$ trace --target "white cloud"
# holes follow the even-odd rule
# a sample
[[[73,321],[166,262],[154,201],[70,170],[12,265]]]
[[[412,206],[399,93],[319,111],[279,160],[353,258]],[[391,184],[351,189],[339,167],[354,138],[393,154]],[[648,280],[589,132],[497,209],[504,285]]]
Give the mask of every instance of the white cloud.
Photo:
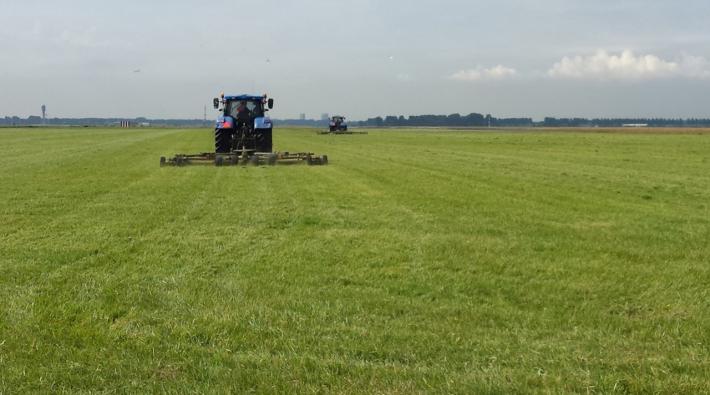
[[[560,61],[554,64],[548,72],[549,77],[575,79],[651,79],[675,77],[700,78],[710,78],[710,63],[705,59],[701,57],[684,56],[674,61],[665,60],[655,55],[636,55],[629,50],[616,54],[601,50],[590,56],[565,57]]]
[[[702,57],[691,56],[686,54],[682,59],[680,63],[680,72],[684,75],[688,77],[697,78],[710,78],[710,61]]]
[[[517,70],[502,65],[498,65],[491,68],[484,68],[480,67],[475,69],[462,70],[455,73],[448,78],[455,80],[471,82],[485,80],[500,80],[517,76],[518,74]]]

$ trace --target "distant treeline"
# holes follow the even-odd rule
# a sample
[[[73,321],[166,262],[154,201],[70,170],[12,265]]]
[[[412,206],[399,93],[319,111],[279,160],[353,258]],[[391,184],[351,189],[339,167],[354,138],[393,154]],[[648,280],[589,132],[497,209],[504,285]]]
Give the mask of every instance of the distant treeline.
[[[355,122],[354,126],[391,127],[414,127],[418,126],[451,127],[481,127],[485,126],[498,127],[527,127],[534,126],[534,121],[530,118],[497,118],[490,115],[485,115],[473,113],[464,116],[457,113],[449,115],[415,115],[407,117],[401,116],[391,116],[370,118],[365,121]]]
[[[488,115],[473,113],[466,115],[456,114],[447,115],[423,115],[406,117],[402,116],[391,116],[370,118],[365,121],[355,122],[354,126],[379,127],[415,127],[419,126],[438,127],[562,127],[621,127],[625,125],[647,125],[651,127],[710,127],[710,119],[696,119],[634,118],[598,118],[594,119],[580,118],[559,118],[547,117],[541,122],[536,122],[529,118],[498,118]]]
[[[647,125],[651,127],[710,127],[710,119],[624,118],[561,118],[547,117],[541,122],[536,122],[531,118],[501,118],[475,113],[461,115],[456,113],[449,115],[431,115],[391,116],[370,118],[364,121],[349,122],[351,126],[372,127],[621,127],[625,125]],[[213,120],[191,119],[150,119],[141,117],[132,119],[128,118],[53,118],[43,119],[38,116],[31,116],[27,118],[11,117],[0,118],[0,126],[118,126],[127,121],[133,126],[144,126],[203,127],[213,125]],[[296,126],[323,127],[328,125],[328,120],[296,119],[275,119],[275,124]]]

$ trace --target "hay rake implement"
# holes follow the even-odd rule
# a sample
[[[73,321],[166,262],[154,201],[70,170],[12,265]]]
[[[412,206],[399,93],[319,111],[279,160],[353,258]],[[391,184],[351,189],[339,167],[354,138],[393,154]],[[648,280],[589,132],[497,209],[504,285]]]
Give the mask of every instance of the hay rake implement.
[[[170,158],[160,157],[160,167],[167,166],[210,165],[219,166],[265,166],[304,164],[310,166],[317,165],[328,165],[328,155],[317,156],[312,153],[301,152],[297,153],[283,152],[251,152],[247,150],[242,150],[241,152],[221,153],[179,154]]]

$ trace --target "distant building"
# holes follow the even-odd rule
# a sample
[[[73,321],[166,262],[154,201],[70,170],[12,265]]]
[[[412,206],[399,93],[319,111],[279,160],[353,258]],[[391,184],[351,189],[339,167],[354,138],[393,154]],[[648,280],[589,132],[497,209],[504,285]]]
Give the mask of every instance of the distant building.
[[[306,115],[305,113],[301,113],[299,117],[300,120],[304,120],[306,119]]]
[[[640,128],[647,127],[650,125],[648,124],[643,123],[639,123],[637,124],[622,124],[622,127],[629,128]]]

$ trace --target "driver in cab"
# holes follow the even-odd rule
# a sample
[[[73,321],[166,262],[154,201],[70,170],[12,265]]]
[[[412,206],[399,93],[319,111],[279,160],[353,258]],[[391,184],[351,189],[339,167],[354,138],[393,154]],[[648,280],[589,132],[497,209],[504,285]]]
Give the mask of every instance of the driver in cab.
[[[240,101],[237,106],[236,111],[237,124],[239,128],[240,126],[249,124],[251,113],[247,105],[246,101]]]

